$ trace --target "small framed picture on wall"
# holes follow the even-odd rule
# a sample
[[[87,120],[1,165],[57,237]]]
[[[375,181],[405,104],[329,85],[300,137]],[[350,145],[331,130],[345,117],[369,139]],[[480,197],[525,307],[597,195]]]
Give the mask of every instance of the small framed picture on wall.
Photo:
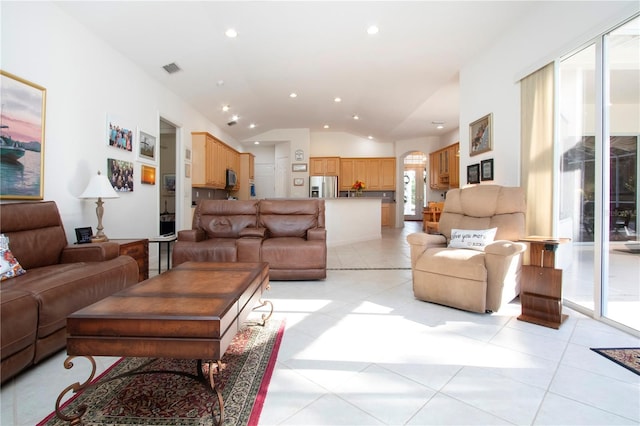
[[[467,183],[470,184],[476,184],[480,183],[480,164],[475,164],[467,166]]]
[[[493,159],[487,159],[489,160],[485,160],[481,161],[481,180],[484,181],[490,181],[494,179],[494,174]]]

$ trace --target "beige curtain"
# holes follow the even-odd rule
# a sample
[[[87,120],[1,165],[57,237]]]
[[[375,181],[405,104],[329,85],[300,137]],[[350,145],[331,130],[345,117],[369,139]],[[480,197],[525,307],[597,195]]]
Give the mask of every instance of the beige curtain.
[[[553,104],[554,90],[554,64],[552,63],[521,80],[521,182],[526,194],[527,207],[526,218],[526,229],[527,235],[538,235],[551,236],[553,219],[553,139],[554,117]]]

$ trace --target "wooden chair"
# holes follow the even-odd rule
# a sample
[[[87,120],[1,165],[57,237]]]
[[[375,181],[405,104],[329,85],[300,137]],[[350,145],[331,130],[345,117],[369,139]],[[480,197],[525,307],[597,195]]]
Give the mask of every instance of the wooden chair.
[[[427,207],[423,211],[423,231],[430,233],[438,233],[438,225],[442,211],[444,207],[444,202],[429,202]]]

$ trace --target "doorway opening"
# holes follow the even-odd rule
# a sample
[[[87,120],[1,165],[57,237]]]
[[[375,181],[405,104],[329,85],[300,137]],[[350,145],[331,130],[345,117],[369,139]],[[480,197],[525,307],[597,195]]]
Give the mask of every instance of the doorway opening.
[[[164,119],[160,118],[160,143],[159,156],[160,186],[159,209],[160,213],[158,229],[160,235],[175,233],[176,215],[176,191],[178,187],[177,182],[176,163],[177,165],[177,127]]]
[[[404,159],[403,186],[404,194],[403,199],[404,203],[403,212],[405,221],[422,221],[422,216],[426,198],[427,162],[427,156],[422,151],[415,151],[408,154]]]

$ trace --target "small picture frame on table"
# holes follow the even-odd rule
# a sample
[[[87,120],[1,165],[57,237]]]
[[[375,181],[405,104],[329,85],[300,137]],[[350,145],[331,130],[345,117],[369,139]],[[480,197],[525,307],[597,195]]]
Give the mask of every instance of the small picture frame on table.
[[[75,231],[77,240],[77,244],[82,244],[91,243],[91,238],[93,234],[92,229],[91,227],[84,227],[82,228],[75,228]]]

